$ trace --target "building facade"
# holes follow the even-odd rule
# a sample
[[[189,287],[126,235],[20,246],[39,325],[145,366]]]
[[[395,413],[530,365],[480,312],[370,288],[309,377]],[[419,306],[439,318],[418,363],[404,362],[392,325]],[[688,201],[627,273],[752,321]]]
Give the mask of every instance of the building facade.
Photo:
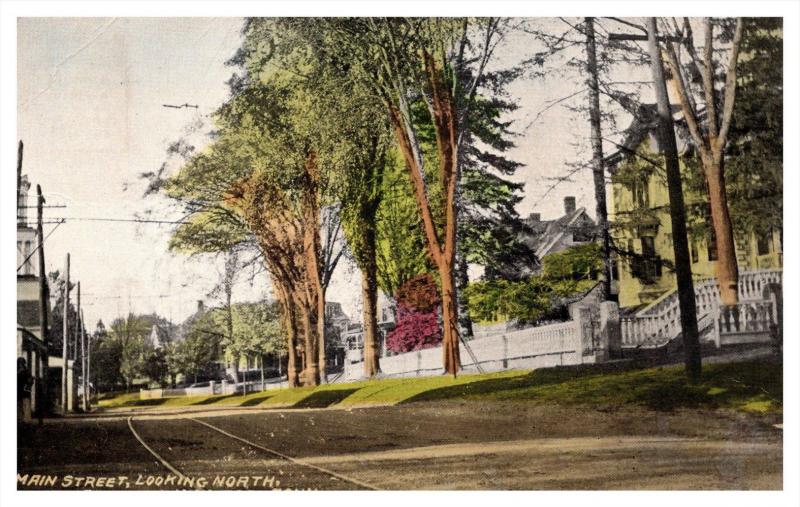
[[[45,403],[48,387],[48,365],[46,331],[46,321],[50,308],[46,295],[42,295],[42,287],[38,265],[37,245],[39,240],[36,229],[29,223],[28,193],[31,186],[26,175],[22,175],[19,180],[17,207],[17,342],[18,390],[20,417],[26,419],[47,409]],[[44,316],[42,303],[44,298]]]
[[[613,242],[619,254],[615,258],[617,283],[620,307],[633,308],[647,305],[675,288],[673,239],[669,205],[669,198],[665,174],[654,162],[660,160],[660,151],[656,137],[655,106],[649,105],[643,107],[629,128],[619,150],[606,159],[606,166],[611,174],[611,208],[609,213]],[[739,270],[778,268],[782,266],[782,231],[751,231],[735,236],[736,251]],[[688,237],[692,275],[695,279],[714,278],[717,253],[712,227],[701,228],[706,232],[699,234],[693,230],[690,221]],[[686,181],[695,167],[687,167],[685,161],[692,151],[684,136],[678,135],[677,139],[681,161],[681,171],[684,177],[684,199],[687,208],[702,209],[708,202],[707,197],[687,188]],[[676,109],[676,122],[680,122],[680,114]]]

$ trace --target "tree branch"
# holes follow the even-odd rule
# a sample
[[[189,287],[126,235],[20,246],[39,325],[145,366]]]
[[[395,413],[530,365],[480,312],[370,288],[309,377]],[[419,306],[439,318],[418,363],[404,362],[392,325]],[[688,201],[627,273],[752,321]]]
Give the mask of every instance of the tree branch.
[[[737,68],[738,58],[743,32],[743,22],[742,18],[737,18],[737,23],[734,36],[732,43],[732,51],[729,63],[726,81],[723,108],[723,112],[721,126],[715,149],[720,155],[727,141],[727,137],[733,114],[735,97],[737,84]],[[774,64],[779,65],[780,61]]]

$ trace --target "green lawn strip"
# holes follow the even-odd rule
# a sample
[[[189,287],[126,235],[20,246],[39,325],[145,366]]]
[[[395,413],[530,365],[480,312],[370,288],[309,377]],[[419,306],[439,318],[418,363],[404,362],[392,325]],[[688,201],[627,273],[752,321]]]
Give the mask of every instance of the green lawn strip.
[[[467,385],[460,398],[478,400],[514,400],[544,403],[579,404],[598,406],[640,405],[655,410],[672,410],[678,408],[724,408],[764,414],[780,414],[782,410],[782,375],[780,365],[759,361],[706,365],[699,383],[686,382],[683,366],[662,367],[605,374],[575,375],[567,369],[535,370],[522,377],[511,378],[503,386],[499,383],[485,387],[479,383]],[[453,393],[439,393],[431,390],[416,399],[451,398]]]
[[[625,405],[643,406],[653,410],[667,411],[679,408],[731,409],[760,414],[782,414],[782,365],[765,361],[750,361],[737,363],[705,365],[701,380],[696,383],[687,383],[682,366],[674,366],[599,373],[595,367],[572,367],[508,371],[477,375],[445,376],[383,379],[291,389],[285,388],[240,395],[177,397],[140,401],[136,392],[100,402],[101,407],[113,407],[244,406],[312,408],[390,404],[440,400],[510,401],[533,403],[581,404],[599,407],[617,407]]]

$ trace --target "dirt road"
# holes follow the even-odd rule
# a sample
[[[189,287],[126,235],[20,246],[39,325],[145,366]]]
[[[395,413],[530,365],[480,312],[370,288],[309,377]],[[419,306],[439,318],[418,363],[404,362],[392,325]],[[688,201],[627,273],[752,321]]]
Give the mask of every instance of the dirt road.
[[[20,438],[18,487],[27,489],[87,487],[74,477],[125,477],[109,489],[375,489],[782,489],[782,433],[767,420],[731,412],[689,411],[660,412],[637,408],[601,412],[588,407],[536,406],[520,403],[437,402],[346,410],[177,411],[133,417],[130,430],[127,413],[85,420],[75,419],[25,429]],[[50,477],[52,484],[36,483]]]

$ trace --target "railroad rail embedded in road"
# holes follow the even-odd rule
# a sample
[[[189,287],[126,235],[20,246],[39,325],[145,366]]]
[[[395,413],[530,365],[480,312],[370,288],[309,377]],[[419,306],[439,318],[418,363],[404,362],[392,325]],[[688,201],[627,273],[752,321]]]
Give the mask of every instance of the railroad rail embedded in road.
[[[378,490],[378,488],[370,484],[316,465],[304,461],[290,456],[248,440],[204,421],[191,417],[184,418],[193,421],[229,438],[245,444],[253,448],[300,466],[314,470],[351,484],[363,489],[374,490]],[[133,415],[127,418],[128,426],[133,435],[140,444],[151,454],[155,457],[158,462],[181,480],[188,482],[188,477],[147,444],[135,429],[133,425]]]

